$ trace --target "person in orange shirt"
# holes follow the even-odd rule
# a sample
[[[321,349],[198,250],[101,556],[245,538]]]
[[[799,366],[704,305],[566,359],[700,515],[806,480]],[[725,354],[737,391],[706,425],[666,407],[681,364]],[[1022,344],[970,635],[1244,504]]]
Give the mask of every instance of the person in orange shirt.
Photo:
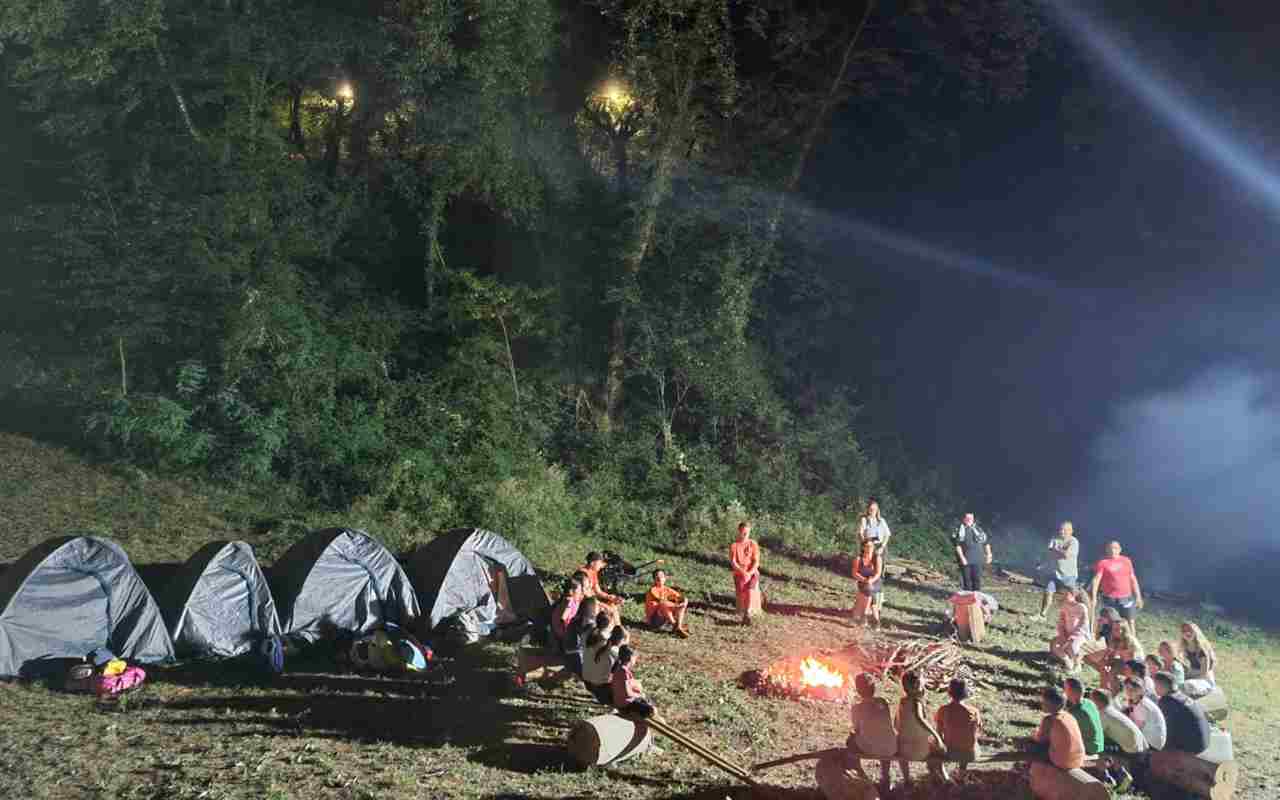
[[[586,575],[584,590],[584,597],[594,597],[601,605],[602,610],[610,614],[614,624],[619,624],[621,617],[621,607],[624,601],[623,597],[613,595],[606,592],[600,584],[599,573],[606,565],[606,561],[601,553],[593,551],[587,554],[586,563],[578,570]]]
[[[761,612],[761,595],[759,587],[760,554],[758,544],[750,538],[751,524],[744,521],[738,525],[738,539],[730,546],[730,559],[734,578],[737,610],[742,615],[743,623],[749,625],[753,616]]]
[[[1082,734],[1078,724],[1074,718],[1066,709],[1066,698],[1057,687],[1049,687],[1042,691],[1041,708],[1046,714],[1036,732],[1034,739],[1037,751],[1047,753],[1051,763],[1060,769],[1068,770],[1081,767],[1085,759],[1085,750]]]
[[[645,599],[645,623],[655,628],[665,624],[670,624],[676,634],[682,638],[688,638],[690,634],[684,623],[688,602],[678,590],[666,585],[666,571],[658,568],[654,573],[654,584],[649,590]]]

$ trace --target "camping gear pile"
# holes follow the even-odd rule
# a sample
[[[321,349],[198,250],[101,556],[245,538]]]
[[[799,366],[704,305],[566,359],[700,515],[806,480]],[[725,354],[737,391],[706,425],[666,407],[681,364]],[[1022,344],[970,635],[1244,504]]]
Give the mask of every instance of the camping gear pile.
[[[471,528],[450,531],[410,553],[404,566],[374,538],[360,530],[335,528],[314,531],[292,546],[270,569],[263,570],[248,543],[214,542],[198,550],[153,596],[118,543],[90,535],[59,537],[39,544],[0,574],[0,677],[61,677],[69,689],[115,694],[138,685],[146,676],[139,664],[161,664],[184,658],[257,656],[271,673],[283,671],[285,655],[300,647],[330,641],[338,661],[360,671],[422,672],[431,664],[433,652],[414,635],[462,627],[471,641],[514,625],[522,630],[548,616],[550,604],[532,565],[512,544],[493,532]]]

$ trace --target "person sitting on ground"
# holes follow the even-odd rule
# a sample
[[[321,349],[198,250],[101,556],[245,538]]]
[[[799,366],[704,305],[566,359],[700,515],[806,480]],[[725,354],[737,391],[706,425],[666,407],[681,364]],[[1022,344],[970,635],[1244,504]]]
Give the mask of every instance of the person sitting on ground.
[[[1161,750],[1165,747],[1167,734],[1165,717],[1156,701],[1146,695],[1145,688],[1141,680],[1131,677],[1124,680],[1123,687],[1125,702],[1124,712],[1140,729],[1149,749]]]
[[[949,779],[946,768],[940,758],[946,754],[946,746],[940,735],[928,718],[924,688],[919,673],[914,671],[907,671],[902,675],[901,682],[904,695],[900,701],[897,720],[899,765],[905,781],[910,782],[910,761],[927,761],[930,775],[944,781]]]
[[[645,599],[645,623],[656,629],[665,624],[671,625],[674,632],[682,638],[688,638],[690,634],[684,622],[689,602],[680,592],[666,584],[667,575],[664,569],[658,569],[654,571],[654,584],[649,590]]]
[[[601,605],[601,609],[609,613],[613,618],[615,623],[621,620],[621,607],[624,601],[623,597],[610,594],[601,586],[599,578],[600,572],[605,567],[607,563],[602,554],[596,551],[592,551],[587,554],[585,565],[578,569],[586,576],[584,588],[584,597],[594,597]]]
[[[1181,658],[1187,666],[1182,690],[1188,697],[1197,698],[1207,695],[1216,687],[1216,655],[1213,647],[1199,626],[1191,622],[1184,622],[1181,626],[1181,635],[1179,640],[1180,654]]]
[[[958,775],[963,775],[969,763],[978,760],[980,753],[978,734],[982,726],[981,712],[973,705],[965,702],[970,694],[967,682],[962,678],[954,678],[949,683],[947,691],[952,701],[940,706],[935,715],[935,722],[948,754],[959,759]]]
[[[1106,661],[1106,652],[1118,628],[1122,626],[1122,621],[1117,611],[1112,608],[1103,608],[1100,613],[1094,625],[1091,636],[1082,649],[1083,655],[1082,662],[1102,672]],[[1088,596],[1086,592],[1082,602],[1088,604]]]
[[[1160,642],[1158,647],[1159,661],[1158,667],[1149,669],[1149,673],[1153,679],[1156,672],[1163,671],[1169,672],[1174,678],[1174,691],[1183,691],[1183,686],[1186,676],[1185,665],[1177,656],[1173,644],[1167,640]]]
[[[584,652],[583,680],[588,690],[598,701],[607,706],[612,706],[613,702],[611,681],[613,668],[618,651],[623,644],[629,644],[629,639],[626,629],[619,625],[611,628],[606,637],[598,627],[587,640],[587,646]]]
[[[730,546],[730,559],[735,585],[736,606],[744,624],[750,625],[754,616],[761,613],[762,599],[759,587],[760,567],[760,550],[758,544],[750,538],[751,526],[749,522],[744,521],[739,524],[737,540]]]
[[[1049,649],[1053,655],[1063,661],[1069,671],[1074,672],[1079,669],[1082,650],[1090,636],[1089,623],[1089,612],[1084,600],[1083,592],[1072,590],[1064,593],[1057,626],[1057,635],[1050,642]]]
[[[595,622],[595,627],[600,631],[603,636],[607,637],[614,626],[613,618],[605,611],[601,611],[596,615]]]
[[[981,580],[983,567],[992,563],[993,557],[988,535],[976,525],[975,514],[966,512],[962,519],[962,523],[951,537],[958,563],[961,581],[961,591],[981,591]]]
[[[586,641],[595,627],[595,619],[598,612],[599,605],[595,598],[588,597],[581,602],[577,615],[567,628],[564,640],[564,648],[566,671],[582,679],[583,673],[584,653]]]
[[[656,707],[646,698],[640,681],[634,677],[634,668],[639,659],[636,651],[629,645],[623,645],[619,647],[617,659],[613,669],[611,681],[613,706],[622,713],[648,718],[656,714]]]
[[[861,551],[853,564],[853,574],[857,587],[854,610],[854,624],[866,625],[869,617],[873,622],[876,629],[880,629],[881,625],[877,596],[883,593],[883,559],[877,551],[874,541],[866,540],[861,543]]]
[[[1064,521],[1060,527],[1058,536],[1050,540],[1047,548],[1053,559],[1053,574],[1045,583],[1039,614],[1043,618],[1047,617],[1054,594],[1060,591],[1074,591],[1078,584],[1078,564],[1079,540],[1075,538],[1072,521]]]
[[[1167,734],[1164,749],[1195,754],[1203,753],[1210,746],[1210,724],[1201,706],[1185,694],[1173,690],[1173,675],[1162,671],[1154,675],[1159,708],[1165,717]]]
[[[878,758],[880,765],[882,793],[887,794],[890,784],[890,759],[897,753],[897,733],[888,702],[875,694],[876,690],[875,682],[869,674],[863,672],[856,676],[854,682],[859,701],[852,709],[852,732],[849,738],[850,749],[856,751],[857,756],[854,760],[856,774],[868,780],[861,761],[862,757]]]
[[[1047,687],[1041,693],[1041,708],[1045,714],[1033,738],[1036,751],[1047,754],[1050,762],[1060,769],[1069,770],[1083,766],[1085,755],[1083,739],[1076,719],[1065,709],[1066,699],[1061,691],[1055,687]]]
[[[1131,634],[1127,627],[1122,624],[1113,627],[1111,639],[1105,654],[1100,672],[1104,687],[1113,692],[1121,691],[1122,671],[1127,663],[1144,657],[1142,646]]]
[[[1154,701],[1157,697],[1154,690],[1154,683],[1148,670],[1146,659],[1134,659],[1126,662],[1122,671],[1122,676],[1126,678],[1132,677],[1142,683],[1146,695]]]
[[[1089,699],[1098,710],[1104,732],[1105,746],[1129,754],[1143,753],[1148,749],[1146,741],[1139,728],[1121,709],[1113,700],[1112,696],[1103,689],[1093,689],[1089,694]]]
[[[1131,633],[1136,635],[1136,612],[1145,606],[1140,585],[1133,567],[1132,561],[1121,553],[1122,548],[1118,541],[1110,541],[1106,549],[1106,557],[1095,563],[1095,573],[1091,588],[1091,606],[1097,608],[1099,590],[1101,589],[1103,605],[1116,609]]]
[[[551,627],[553,636],[557,643],[562,643],[568,626],[576,616],[584,594],[586,574],[576,573],[565,582],[561,595],[552,609],[551,620]]]
[[[1105,690],[1095,689],[1089,692],[1087,705],[1092,705],[1098,712],[1104,734],[1104,750],[1098,760],[1098,777],[1118,794],[1124,794],[1133,783],[1133,778],[1127,768],[1120,760],[1107,755],[1107,751],[1119,751],[1129,754],[1135,754],[1146,751],[1146,742],[1137,726],[1119,709]]]
[[[1077,677],[1069,677],[1064,680],[1063,690],[1066,700],[1066,709],[1076,721],[1081,733],[1085,755],[1092,756],[1102,752],[1105,741],[1103,724],[1097,707],[1091,702],[1085,701],[1083,684]]]

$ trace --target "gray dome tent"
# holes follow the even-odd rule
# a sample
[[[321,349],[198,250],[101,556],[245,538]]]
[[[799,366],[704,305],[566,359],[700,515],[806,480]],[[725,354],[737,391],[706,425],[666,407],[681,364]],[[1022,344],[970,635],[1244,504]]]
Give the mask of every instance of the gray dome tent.
[[[220,541],[204,546],[186,562],[162,592],[160,604],[175,649],[182,654],[234,657],[249,651],[262,638],[280,633],[280,626],[270,588],[250,546],[242,541]]]
[[[417,597],[408,578],[392,554],[364,531],[336,528],[313,531],[286,551],[268,572],[283,632],[313,642],[325,637],[327,625],[339,631],[365,633],[388,621],[407,627],[420,613]]]
[[[516,547],[498,534],[478,528],[463,528],[450,531],[421,546],[409,556],[405,566],[425,603],[430,602],[429,620],[432,630],[444,620],[456,615],[470,637],[488,636],[500,625],[543,617],[550,604],[532,564]]]
[[[22,676],[46,659],[79,658],[98,648],[107,647],[121,657],[144,663],[171,661],[175,654],[158,606],[119,545],[108,540],[89,536],[53,538],[31,549],[0,576],[0,676]]]

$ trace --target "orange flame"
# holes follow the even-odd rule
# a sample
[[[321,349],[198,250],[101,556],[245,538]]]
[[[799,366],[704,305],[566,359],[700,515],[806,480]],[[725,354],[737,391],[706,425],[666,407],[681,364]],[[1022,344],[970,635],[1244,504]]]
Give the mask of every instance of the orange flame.
[[[801,680],[802,685],[818,687],[842,688],[845,683],[845,676],[839,672],[832,669],[821,662],[811,657],[806,657],[800,662]]]

